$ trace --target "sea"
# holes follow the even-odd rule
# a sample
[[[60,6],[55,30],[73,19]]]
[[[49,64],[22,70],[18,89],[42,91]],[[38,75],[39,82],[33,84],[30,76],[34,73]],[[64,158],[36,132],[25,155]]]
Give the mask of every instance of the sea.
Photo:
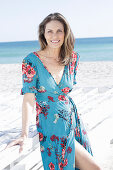
[[[113,37],[99,37],[97,38],[77,38],[75,41],[74,51],[78,52],[80,56],[80,60],[84,62],[85,61],[113,61]],[[25,41],[7,42],[0,42],[0,64],[7,64],[22,63],[23,58],[29,54],[30,53],[35,51],[40,50],[40,45],[37,39],[34,41]]]

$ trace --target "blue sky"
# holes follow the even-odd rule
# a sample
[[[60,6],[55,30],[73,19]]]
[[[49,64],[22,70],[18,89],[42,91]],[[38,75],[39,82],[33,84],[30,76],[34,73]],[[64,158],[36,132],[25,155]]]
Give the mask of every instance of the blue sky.
[[[64,15],[67,19],[69,23],[76,38],[93,37],[100,37],[113,36],[113,0],[55,0],[4,0],[0,0],[0,42],[16,41],[37,40],[37,32],[39,23],[49,14],[55,12],[59,12]]]

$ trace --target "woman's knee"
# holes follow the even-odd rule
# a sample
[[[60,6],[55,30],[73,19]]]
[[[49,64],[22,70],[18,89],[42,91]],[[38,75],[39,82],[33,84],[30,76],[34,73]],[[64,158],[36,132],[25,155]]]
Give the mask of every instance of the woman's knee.
[[[98,164],[95,164],[93,169],[96,170],[102,170]]]
[[[87,150],[81,145],[77,142],[76,141],[75,148],[75,165],[78,167],[80,168],[78,169],[85,170],[87,169],[88,170],[102,170],[99,166],[95,160],[88,152],[89,151],[85,151]]]

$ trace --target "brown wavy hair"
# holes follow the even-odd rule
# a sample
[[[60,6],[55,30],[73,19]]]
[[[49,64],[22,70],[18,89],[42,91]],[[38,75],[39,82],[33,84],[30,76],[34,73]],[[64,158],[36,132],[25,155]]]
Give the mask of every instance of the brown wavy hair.
[[[61,47],[59,55],[60,56],[59,58],[59,62],[60,64],[65,65],[71,62],[72,58],[72,54],[74,47],[75,39],[70,27],[69,24],[66,19],[62,14],[58,13],[52,13],[48,15],[39,25],[38,34],[38,38],[40,45],[40,49],[43,50],[47,47],[47,43],[45,37],[44,38],[45,28],[47,23],[53,20],[56,20],[62,23],[64,27],[64,42]]]

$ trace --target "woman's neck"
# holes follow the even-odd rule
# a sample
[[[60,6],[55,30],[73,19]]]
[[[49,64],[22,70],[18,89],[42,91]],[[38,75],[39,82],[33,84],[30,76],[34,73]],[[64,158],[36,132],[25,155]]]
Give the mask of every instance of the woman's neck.
[[[59,57],[60,49],[58,47],[58,49],[47,47],[46,48],[44,51],[47,56],[47,58],[49,58],[58,59]]]

